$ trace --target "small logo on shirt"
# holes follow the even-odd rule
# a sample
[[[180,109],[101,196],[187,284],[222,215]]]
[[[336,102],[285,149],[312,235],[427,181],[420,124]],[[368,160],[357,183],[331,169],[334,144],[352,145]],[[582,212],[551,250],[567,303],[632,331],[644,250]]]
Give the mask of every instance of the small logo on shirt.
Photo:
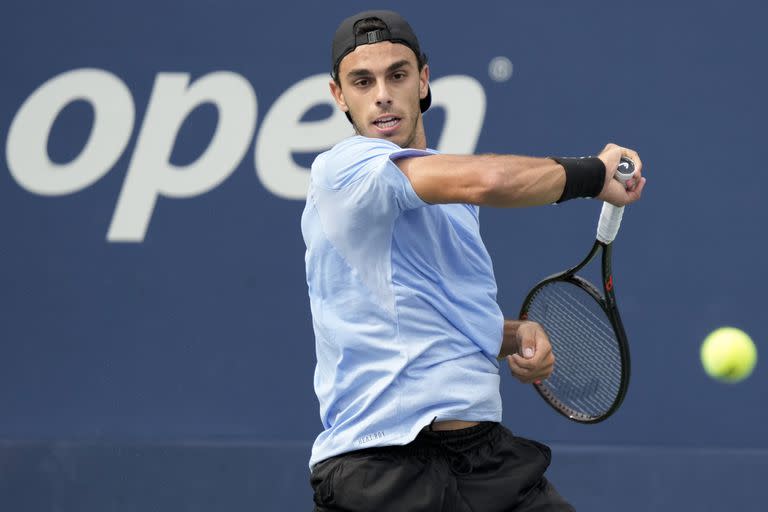
[[[356,442],[359,445],[363,445],[375,440],[381,439],[385,437],[384,432],[380,431],[368,434],[358,439]]]

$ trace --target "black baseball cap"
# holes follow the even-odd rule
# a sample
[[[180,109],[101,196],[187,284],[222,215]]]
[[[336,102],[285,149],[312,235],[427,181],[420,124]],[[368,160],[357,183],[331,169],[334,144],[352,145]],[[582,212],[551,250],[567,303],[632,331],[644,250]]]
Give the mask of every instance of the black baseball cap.
[[[332,48],[332,78],[337,79],[339,64],[345,56],[356,49],[359,45],[376,43],[386,41],[402,44],[410,48],[421,62],[426,62],[426,56],[422,53],[416,36],[412,29],[405,19],[396,12],[385,10],[368,10],[346,18],[338,27],[334,36]],[[380,20],[387,28],[374,30],[355,36],[355,27],[361,20],[373,18]],[[422,114],[431,106],[431,91],[428,87],[427,96],[419,101]],[[348,112],[347,117],[351,119]]]

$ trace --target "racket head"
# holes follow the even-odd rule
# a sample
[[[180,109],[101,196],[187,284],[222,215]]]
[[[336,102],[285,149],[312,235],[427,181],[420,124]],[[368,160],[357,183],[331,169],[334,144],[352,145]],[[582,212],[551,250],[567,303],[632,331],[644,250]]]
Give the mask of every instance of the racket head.
[[[545,401],[567,418],[580,423],[595,423],[605,420],[617,410],[626,394],[630,372],[630,364],[628,344],[613,293],[613,282],[610,272],[604,273],[603,293],[586,280],[569,270],[541,281],[530,291],[521,308],[520,318],[535,321],[542,325],[549,338],[556,360],[552,375],[534,386]],[[610,268],[610,247],[603,246],[603,266]]]

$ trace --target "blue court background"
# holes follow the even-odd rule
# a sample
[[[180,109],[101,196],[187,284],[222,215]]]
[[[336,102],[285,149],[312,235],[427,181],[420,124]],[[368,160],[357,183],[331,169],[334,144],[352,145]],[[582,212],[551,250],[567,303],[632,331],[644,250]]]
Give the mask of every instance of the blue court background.
[[[235,72],[250,82],[259,103],[255,137],[270,106],[299,80],[328,71],[330,36],[341,18],[370,6],[354,2],[135,1],[129,4],[77,0],[65,3],[11,0],[4,5],[0,34],[0,400],[0,511],[307,510],[312,506],[306,463],[320,425],[312,383],[314,348],[305,283],[299,218],[304,202],[280,198],[265,188],[255,172],[253,141],[233,174],[210,192],[186,199],[159,198],[142,242],[109,242],[106,235],[158,72],[185,72],[195,79],[219,70]],[[699,343],[710,330],[725,324],[747,329],[763,352],[768,333],[764,319],[766,302],[764,169],[768,37],[763,27],[768,8],[759,2],[587,2],[388,2],[412,22],[429,57],[433,78],[467,74],[482,85],[487,106],[476,151],[541,155],[594,153],[610,140],[639,150],[649,185],[642,201],[628,209],[614,252],[617,293],[632,347],[633,379],[624,406],[611,420],[595,426],[574,425],[553,413],[530,388],[504,377],[504,423],[516,433],[551,443],[555,455],[549,475],[580,510],[762,510],[760,487],[768,473],[765,394],[768,383],[762,360],[746,383],[726,386],[706,378],[698,361]],[[129,144],[110,171],[93,185],[71,194],[54,197],[32,194],[13,179],[6,160],[8,131],[23,102],[43,83],[61,73],[83,68],[103,69],[121,78],[132,94],[136,116]],[[495,264],[501,307],[513,317],[526,290],[538,279],[577,260],[590,245],[600,204],[584,201],[525,210],[482,210],[483,234]],[[94,112],[81,100],[61,111],[46,146],[52,160],[63,164],[77,157],[90,133]],[[194,110],[177,134],[171,160],[182,166],[194,161],[211,139],[218,116],[210,105]],[[488,62],[501,55],[514,64],[510,80],[497,82],[489,78]],[[446,117],[437,107],[426,116],[429,142],[435,145]],[[318,107],[307,118],[328,116],[331,109]],[[312,155],[296,154],[295,162],[306,166]]]

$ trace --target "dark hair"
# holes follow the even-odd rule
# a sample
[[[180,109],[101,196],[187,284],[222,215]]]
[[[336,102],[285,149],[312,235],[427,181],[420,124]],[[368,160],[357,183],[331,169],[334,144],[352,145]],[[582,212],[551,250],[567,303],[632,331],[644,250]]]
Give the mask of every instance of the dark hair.
[[[376,30],[388,30],[388,26],[379,18],[364,18],[356,23],[354,27],[355,32],[355,36],[363,35]],[[418,70],[420,72],[427,63],[428,59],[426,54],[421,51],[420,48],[413,48],[410,44],[405,45],[416,53]],[[340,85],[339,75],[338,75],[340,64],[346,54],[335,63],[333,71],[333,78],[337,85]],[[391,42],[401,43],[397,39]]]

